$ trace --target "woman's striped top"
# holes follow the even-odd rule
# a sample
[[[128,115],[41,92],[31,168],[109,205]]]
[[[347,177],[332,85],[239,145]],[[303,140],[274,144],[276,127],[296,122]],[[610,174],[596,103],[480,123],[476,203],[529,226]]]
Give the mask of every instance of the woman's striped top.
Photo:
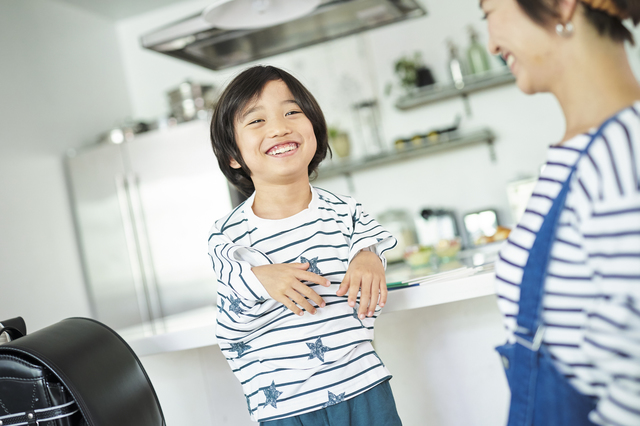
[[[640,101],[618,113],[582,158],[578,161],[579,152],[587,146],[593,133],[580,135],[558,146],[550,147],[547,160],[521,221],[514,229],[500,252],[496,267],[498,304],[505,317],[508,338],[512,342],[523,270],[537,233],[572,166],[577,163],[577,168],[571,182],[564,209],[561,214],[546,278],[542,317],[546,329],[543,342],[548,347],[557,367],[580,392],[598,398],[597,408],[589,415],[593,422],[605,425],[640,425]]]
[[[293,216],[282,220],[266,220],[255,216],[252,210],[254,195],[215,224],[209,239],[209,251],[218,282],[218,296],[217,335],[220,347],[236,376],[241,382],[250,414],[253,421],[267,421],[293,416],[320,409],[358,395],[391,376],[371,346],[374,321],[380,312],[379,307],[372,318],[359,319],[356,310],[348,305],[346,296],[338,297],[336,293],[352,258],[362,249],[372,247],[385,263],[382,252],[395,246],[396,240],[373,219],[350,197],[338,196],[324,190],[312,187],[312,200],[308,208]],[[317,309],[316,315],[298,316],[270,297],[251,270],[251,266],[293,262],[310,262],[309,270],[330,280],[331,287],[308,284],[326,301],[326,307]]]

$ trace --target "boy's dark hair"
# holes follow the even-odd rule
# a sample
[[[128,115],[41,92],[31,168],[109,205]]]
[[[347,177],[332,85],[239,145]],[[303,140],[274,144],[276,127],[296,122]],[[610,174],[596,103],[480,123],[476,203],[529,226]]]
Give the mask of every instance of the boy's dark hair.
[[[320,163],[331,151],[328,144],[327,127],[321,108],[311,93],[292,75],[278,68],[271,66],[255,66],[245,70],[235,77],[224,90],[214,110],[210,128],[212,146],[221,170],[231,184],[235,186],[239,191],[248,196],[255,190],[251,177],[251,172],[244,161],[236,142],[235,125],[239,115],[248,103],[260,96],[267,82],[281,80],[286,84],[299,107],[312,124],[317,143],[316,152],[308,167],[308,173],[310,177],[316,172]],[[230,163],[233,158],[242,166],[238,169],[232,168]]]
[[[613,40],[619,42],[628,41],[634,45],[634,39],[632,33],[622,24],[622,20],[603,11],[594,8],[583,2],[581,2],[588,22],[595,27],[600,35],[608,37]],[[559,18],[558,8],[559,0],[517,0],[517,2],[524,11],[532,20],[541,25],[547,25],[553,20]],[[635,26],[640,20],[640,3],[636,0],[612,0],[620,11],[631,18]]]

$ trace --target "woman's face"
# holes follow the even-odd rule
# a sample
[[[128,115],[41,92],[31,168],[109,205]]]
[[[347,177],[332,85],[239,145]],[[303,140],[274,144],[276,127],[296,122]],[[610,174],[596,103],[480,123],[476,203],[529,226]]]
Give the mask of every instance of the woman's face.
[[[480,5],[486,16],[489,33],[488,49],[493,54],[499,54],[504,58],[515,77],[518,86],[524,93],[531,94],[539,92],[548,92],[558,71],[558,62],[555,58],[559,50],[555,45],[559,40],[553,28],[548,28],[541,26],[535,22],[523,11],[515,0],[481,0]]]

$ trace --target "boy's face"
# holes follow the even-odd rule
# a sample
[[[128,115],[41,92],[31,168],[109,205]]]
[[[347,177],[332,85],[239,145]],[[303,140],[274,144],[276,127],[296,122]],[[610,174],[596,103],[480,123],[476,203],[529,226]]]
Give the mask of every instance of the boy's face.
[[[289,183],[304,179],[308,181],[308,166],[316,153],[317,143],[312,123],[300,109],[286,84],[280,80],[267,82],[260,95],[254,102],[250,102],[240,111],[235,123],[235,132],[236,142],[243,159],[250,170],[253,183],[257,189],[264,184],[276,185]],[[234,168],[241,168],[240,164],[233,158],[229,164]]]

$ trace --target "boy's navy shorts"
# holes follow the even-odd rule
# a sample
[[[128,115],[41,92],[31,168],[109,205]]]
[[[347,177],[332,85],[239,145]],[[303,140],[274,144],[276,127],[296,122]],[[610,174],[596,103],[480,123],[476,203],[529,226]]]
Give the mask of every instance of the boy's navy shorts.
[[[390,386],[388,379],[371,389],[355,397],[337,404],[315,411],[292,417],[259,423],[262,426],[403,426],[397,412],[394,398]]]

